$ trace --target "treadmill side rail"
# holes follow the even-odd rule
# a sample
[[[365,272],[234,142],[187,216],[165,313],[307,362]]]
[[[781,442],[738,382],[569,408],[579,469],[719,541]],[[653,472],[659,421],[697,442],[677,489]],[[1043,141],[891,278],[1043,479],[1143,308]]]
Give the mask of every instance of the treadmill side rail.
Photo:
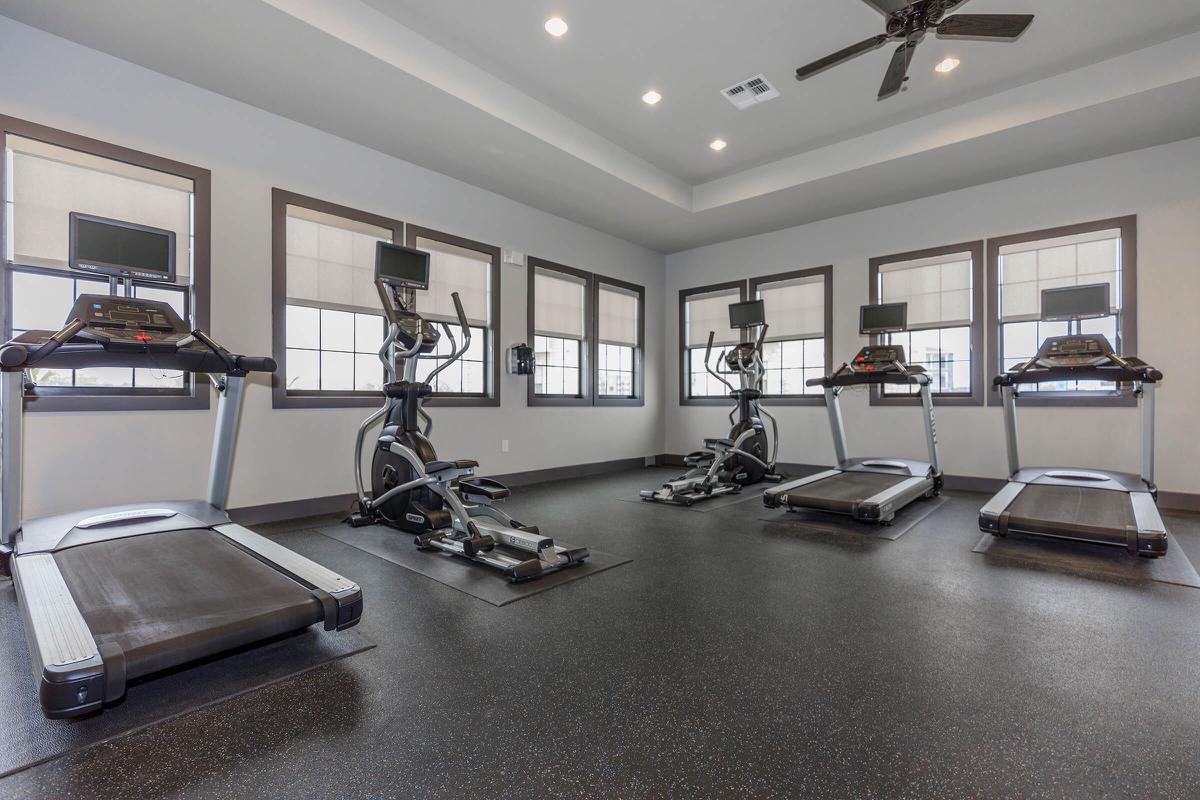
[[[1006,532],[1001,530],[1000,521],[1001,516],[1011,505],[1022,491],[1026,488],[1027,484],[1016,481],[1009,481],[980,509],[979,518],[979,525],[981,530],[998,535],[1002,535]]]
[[[235,523],[214,527],[216,531],[239,547],[278,569],[319,593],[327,594],[336,604],[336,619],[327,618],[325,625],[326,630],[344,630],[358,623],[362,609],[362,593],[358,585],[323,566],[263,536]]]
[[[859,502],[854,509],[853,517],[858,520],[890,523],[896,512],[927,492],[933,485],[932,479],[927,476],[909,478]]]
[[[1149,492],[1131,492],[1129,496],[1137,532],[1136,548],[1138,553],[1162,554],[1168,550],[1168,535],[1165,524],[1153,497]]]
[[[98,709],[106,700],[106,668],[93,635],[68,588],[53,556],[47,553],[37,553],[13,559],[13,579],[26,625],[27,639],[34,676],[38,682],[41,705],[47,718],[59,718],[77,716]]]
[[[763,497],[765,507],[776,508],[782,503],[786,503],[788,493],[797,489],[840,474],[843,470],[837,469],[830,469],[790,481],[768,488],[764,493]]]

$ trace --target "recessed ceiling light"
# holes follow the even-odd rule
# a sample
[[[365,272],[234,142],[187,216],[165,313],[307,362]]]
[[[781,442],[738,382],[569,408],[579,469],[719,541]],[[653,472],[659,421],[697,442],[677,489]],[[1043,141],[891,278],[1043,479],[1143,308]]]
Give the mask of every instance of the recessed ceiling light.
[[[721,151],[727,147],[727,142],[724,140],[719,138],[712,141],[709,145],[711,149],[718,152]]]
[[[546,32],[555,37],[562,37],[568,30],[568,25],[561,17],[553,17],[545,21],[544,26]]]
[[[936,65],[934,69],[939,73],[949,73],[959,66],[961,60],[951,57],[947,57]]]
[[[662,95],[658,92],[654,90],[650,90],[643,94],[641,99],[648,105],[655,105],[662,100]]]

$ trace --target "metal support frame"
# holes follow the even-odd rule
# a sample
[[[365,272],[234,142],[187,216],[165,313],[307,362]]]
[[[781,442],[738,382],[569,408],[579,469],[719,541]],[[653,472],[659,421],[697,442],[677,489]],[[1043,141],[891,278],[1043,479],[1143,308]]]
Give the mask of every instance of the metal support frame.
[[[1007,456],[1010,477],[1016,475],[1020,470],[1016,410],[1016,391],[1014,386],[1004,385],[1001,389],[1006,434]]]
[[[1141,476],[1148,486],[1154,486],[1155,466],[1155,383],[1148,382],[1141,385],[1141,412],[1142,434]]]
[[[207,499],[209,504],[222,511],[226,510],[231,481],[233,460],[246,380],[244,376],[228,374],[224,379],[224,388],[220,393],[210,466]]]
[[[23,406],[24,379],[21,370],[0,373],[0,544],[11,547],[21,527],[22,511]]]
[[[941,475],[938,453],[936,428],[934,414],[931,388],[928,381],[920,387],[920,393],[927,438],[927,444],[929,456],[929,462],[935,475]]]
[[[827,411],[831,427],[836,457],[839,468],[844,469],[849,466],[848,452],[844,422],[840,406],[840,390],[835,387],[826,387],[824,391]]]

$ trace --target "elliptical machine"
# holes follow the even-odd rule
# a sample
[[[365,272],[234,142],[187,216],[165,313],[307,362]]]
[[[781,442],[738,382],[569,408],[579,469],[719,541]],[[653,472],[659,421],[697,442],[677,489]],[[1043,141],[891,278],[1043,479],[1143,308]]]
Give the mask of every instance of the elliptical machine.
[[[384,405],[359,426],[355,450],[355,474],[359,508],[347,519],[352,528],[382,523],[415,534],[415,544],[422,549],[439,549],[500,570],[515,583],[581,564],[589,555],[587,548],[558,546],[535,526],[522,524],[495,507],[494,502],[509,496],[510,490],[498,481],[474,476],[477,460],[440,461],[429,438],[433,421],[422,408],[422,399],[432,393],[432,380],[466,353],[471,341],[470,327],[457,292],[452,294],[462,338],[458,345],[448,322],[440,330],[413,310],[416,289],[428,288],[429,253],[381,242],[377,243],[375,284],[390,327],[378,355],[385,368]],[[361,456],[367,431],[381,419],[385,420],[372,461],[370,494],[365,491]],[[442,361],[423,382],[416,380],[417,364],[422,359]],[[449,355],[434,354],[442,335],[450,339]],[[403,360],[404,376],[397,381],[396,360]]]
[[[729,414],[731,429],[727,438],[709,438],[704,440],[704,449],[688,454],[683,461],[690,470],[655,490],[643,490],[639,493],[644,501],[663,502],[690,506],[699,501],[725,494],[740,492],[744,487],[764,481],[779,482],[782,476],[776,473],[779,439],[777,421],[761,404],[762,385],[765,368],[761,357],[762,347],[768,328],[764,317],[763,300],[731,304],[729,308],[731,329],[741,329],[747,340],[720,354],[716,371],[712,368],[710,359],[715,332],[710,330],[705,352],[705,369],[727,387],[736,404]],[[772,438],[770,449],[762,417],[770,421]],[[738,375],[740,383],[736,389],[724,375]],[[751,327],[760,327],[757,339],[749,339]]]

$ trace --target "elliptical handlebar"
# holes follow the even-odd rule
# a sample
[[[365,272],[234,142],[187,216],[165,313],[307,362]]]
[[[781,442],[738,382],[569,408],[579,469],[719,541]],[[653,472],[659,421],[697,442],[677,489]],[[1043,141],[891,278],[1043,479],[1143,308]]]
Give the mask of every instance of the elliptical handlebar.
[[[711,367],[711,352],[713,343],[715,336],[715,331],[710,331],[709,334],[705,351],[704,365],[707,372],[716,378],[728,388],[730,392],[734,391],[732,384]]]

